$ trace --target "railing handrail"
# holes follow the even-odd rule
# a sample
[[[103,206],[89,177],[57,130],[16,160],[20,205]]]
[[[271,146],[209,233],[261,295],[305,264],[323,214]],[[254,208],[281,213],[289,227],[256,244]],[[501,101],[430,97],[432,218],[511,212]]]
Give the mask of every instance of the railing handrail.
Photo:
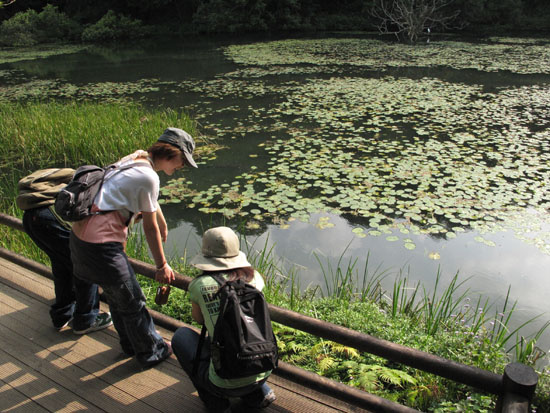
[[[344,327],[307,316],[276,306],[269,304],[270,313],[273,321],[356,349],[365,352],[446,378],[499,396],[501,405],[505,395],[510,389],[509,382],[515,380],[516,376],[509,377],[490,372],[486,370],[456,362],[418,350],[384,340]],[[536,374],[532,368],[518,363],[513,363],[509,366],[523,366],[527,369],[519,376],[527,375],[529,384],[526,389],[521,386],[512,386],[512,392],[530,401],[537,383],[532,385],[533,378]],[[149,278],[154,279],[156,269],[153,265],[129,258],[135,271]],[[0,223],[22,231],[23,227],[19,219],[0,213]],[[187,291],[191,278],[175,272],[175,280],[172,285]],[[500,411],[506,411],[504,405]]]

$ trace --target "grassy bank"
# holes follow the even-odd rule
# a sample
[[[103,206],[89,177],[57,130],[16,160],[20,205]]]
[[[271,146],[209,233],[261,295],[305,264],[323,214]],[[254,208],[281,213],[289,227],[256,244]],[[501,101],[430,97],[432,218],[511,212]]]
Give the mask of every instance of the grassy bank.
[[[534,367],[546,354],[536,347],[536,339],[547,327],[543,326],[534,336],[527,339],[522,338],[518,330],[509,327],[514,318],[515,305],[507,300],[503,307],[498,307],[479,297],[471,296],[465,280],[461,282],[457,274],[447,286],[440,285],[438,273],[435,285],[429,294],[423,285],[409,286],[405,275],[394,279],[392,291],[382,291],[379,281],[388,274],[378,269],[369,269],[368,259],[363,263],[354,262],[344,266],[342,260],[336,268],[323,268],[328,282],[338,285],[337,289],[324,288],[331,293],[321,293],[321,286],[304,291],[299,286],[299,271],[284,276],[278,260],[266,245],[252,245],[242,238],[250,262],[266,276],[267,285],[264,291],[270,303],[380,338],[466,364],[501,374],[508,363],[515,359]],[[487,412],[494,410],[496,398],[434,375],[396,364],[375,356],[280,325],[275,324],[275,330],[283,360],[316,373],[423,411],[438,412]],[[140,280],[150,307],[188,323],[193,323],[190,314],[190,303],[186,294],[176,289],[165,307],[154,305],[156,283],[142,276]],[[540,378],[533,406],[533,412],[550,412],[550,372],[541,368],[539,372]],[[143,237],[138,233],[131,238],[130,249],[141,260],[149,260]],[[194,277],[198,271],[188,266],[185,258],[172,258],[171,265],[181,273]]]
[[[279,263],[267,246],[250,245],[244,240],[250,260],[267,278],[267,299],[274,304],[384,339],[470,365],[500,373],[513,356],[532,366],[542,354],[536,348],[536,336],[522,340],[518,332],[510,329],[515,307],[512,302],[499,309],[481,297],[470,297],[466,282],[455,277],[448,286],[439,285],[439,275],[430,293],[421,285],[409,286],[406,275],[396,277],[392,291],[383,291],[379,283],[386,273],[369,268],[368,262],[340,261],[335,269],[319,261],[325,276],[325,287],[303,291],[300,287],[298,270],[289,273],[281,270]],[[179,126],[196,135],[195,124],[183,114],[171,111],[149,111],[137,105],[35,103],[31,104],[0,104],[0,177],[1,211],[16,216],[22,215],[14,206],[17,179],[36,169],[55,166],[76,166],[83,163],[106,164],[138,148],[146,149],[166,126]],[[492,398],[450,381],[387,361],[277,324],[276,329],[283,360],[420,410],[439,412],[466,411],[486,411],[495,405]],[[152,303],[156,284],[148,279],[140,278],[150,306],[185,322],[191,322],[189,301],[185,293],[178,290],[172,292],[169,305],[159,308]],[[46,263],[47,259],[23,233],[0,226],[1,246]],[[550,374],[541,372],[535,403],[538,412],[550,411]],[[137,233],[132,236],[127,248],[130,256],[150,262],[144,239]],[[193,276],[197,272],[188,267],[185,259],[174,258],[171,264],[179,272]],[[198,156],[208,154],[214,147],[198,137]]]
[[[20,178],[37,169],[55,167],[76,167],[82,164],[106,165],[138,149],[147,149],[157,138],[167,126],[176,126],[189,131],[197,138],[197,157],[211,151],[211,147],[202,136],[197,137],[195,123],[184,114],[171,110],[155,111],[147,110],[136,104],[100,104],[83,102],[66,104],[54,102],[44,103],[0,103],[0,211],[18,217],[22,217],[22,211],[15,206],[15,198],[17,194],[17,183]],[[30,257],[36,259],[44,259],[42,252],[33,246],[29,246],[27,237],[17,231],[8,234],[6,227],[0,226],[0,235],[3,247],[16,251],[28,251]]]

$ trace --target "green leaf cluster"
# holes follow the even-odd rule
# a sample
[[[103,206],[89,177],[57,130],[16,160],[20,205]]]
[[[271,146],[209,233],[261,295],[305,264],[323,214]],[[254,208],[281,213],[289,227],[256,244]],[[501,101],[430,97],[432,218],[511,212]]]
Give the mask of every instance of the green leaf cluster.
[[[42,43],[47,43],[72,40],[79,38],[81,31],[79,25],[65,14],[58,11],[58,7],[48,4],[39,13],[31,9],[27,11],[18,13],[10,19],[4,20],[0,26],[0,44],[8,46],[30,46]]]
[[[84,42],[101,42],[141,38],[146,37],[151,34],[151,28],[144,27],[140,20],[134,19],[121,14],[118,14],[110,9],[99,21],[85,28],[81,35]]]

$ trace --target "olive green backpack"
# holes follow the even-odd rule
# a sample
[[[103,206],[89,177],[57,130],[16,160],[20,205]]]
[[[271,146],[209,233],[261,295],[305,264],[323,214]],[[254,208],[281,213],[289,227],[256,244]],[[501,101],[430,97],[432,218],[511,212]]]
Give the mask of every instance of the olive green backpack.
[[[67,185],[74,175],[75,170],[70,168],[50,168],[38,170],[23,178],[18,183],[18,195],[16,198],[16,204],[19,209],[26,210],[46,206],[53,205],[58,192]]]

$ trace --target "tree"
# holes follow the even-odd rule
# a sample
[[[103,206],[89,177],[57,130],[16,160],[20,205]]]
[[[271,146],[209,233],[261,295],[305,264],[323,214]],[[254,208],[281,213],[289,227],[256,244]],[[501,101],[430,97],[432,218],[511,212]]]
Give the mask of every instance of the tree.
[[[15,0],[8,0],[4,1],[0,0],[0,8],[7,6],[15,2]]]
[[[377,27],[381,33],[390,34],[394,34],[401,40],[405,38],[414,43],[424,31],[436,28],[446,29],[456,18],[461,11],[448,7],[456,0],[377,0],[370,13],[379,21]]]

